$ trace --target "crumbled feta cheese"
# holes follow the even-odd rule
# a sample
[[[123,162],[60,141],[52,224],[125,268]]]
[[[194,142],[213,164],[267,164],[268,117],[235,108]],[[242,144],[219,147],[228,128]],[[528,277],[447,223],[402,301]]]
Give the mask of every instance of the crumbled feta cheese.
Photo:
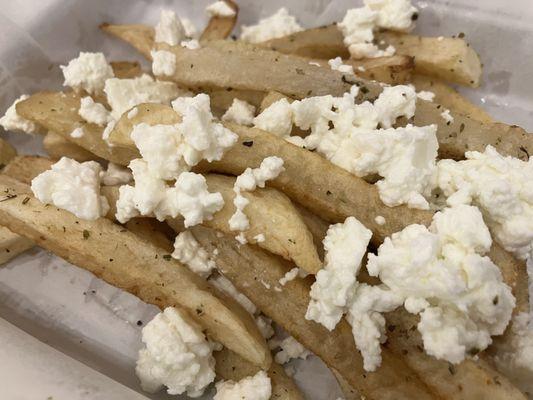
[[[305,318],[320,323],[329,330],[333,330],[345,312],[350,301],[356,284],[356,277],[372,234],[369,230],[354,217],[349,217],[342,223],[331,225],[323,242],[325,253],[325,266],[316,275],[316,279],[311,288],[310,295],[311,299],[309,303]]]
[[[383,216],[379,215],[375,217],[375,222],[379,225],[384,225],[386,222],[385,218]]]
[[[14,101],[14,102],[6,111],[5,115],[0,118],[0,125],[7,131],[18,131],[30,134],[37,133],[39,129],[36,124],[20,116],[16,111],[16,104],[20,102],[29,98],[29,95],[24,94]]]
[[[203,277],[206,278],[211,274],[212,270],[216,268],[216,264],[209,254],[198,242],[190,231],[185,231],[178,234],[174,243],[174,251],[171,256],[187,266],[190,270]]]
[[[495,238],[504,248],[522,259],[533,256],[533,157],[526,162],[512,157],[505,157],[501,155],[491,146],[487,146],[483,153],[473,151],[465,153],[466,161],[441,160],[438,164],[437,185],[447,197],[448,205],[467,204],[472,204],[480,207]]]
[[[454,118],[453,117],[450,113],[450,110],[448,109],[446,109],[440,114],[443,119],[449,124],[454,122]]]
[[[317,62],[311,61],[307,64],[319,67],[321,67],[321,64]]]
[[[247,102],[239,99],[235,98],[230,106],[222,117],[223,121],[233,122],[240,125],[249,126],[253,125],[254,118],[255,114],[255,107]]]
[[[411,4],[411,0],[364,0],[365,5],[378,13],[376,24],[380,28],[404,32],[411,30],[413,27],[414,16],[417,15],[418,9]]]
[[[183,158],[188,165],[193,166],[203,159],[210,161],[220,160],[225,151],[237,142],[238,136],[234,133],[215,120],[211,112],[209,95],[204,94],[199,94],[194,97],[182,97],[178,98],[172,102],[172,108],[182,116],[182,122],[177,127],[187,145],[183,152]]]
[[[435,93],[430,91],[421,91],[417,93],[417,98],[419,98],[419,99],[431,102],[433,101],[435,97]]]
[[[283,98],[273,103],[257,116],[253,120],[254,127],[261,129],[281,137],[286,137],[290,135],[292,127],[292,112],[290,104],[286,98]]]
[[[197,38],[198,36],[198,31],[196,27],[190,19],[186,18],[180,18],[181,23],[184,29],[187,38]]]
[[[268,340],[269,339],[273,336],[275,332],[272,326],[272,320],[262,315],[260,315],[256,317],[255,321],[258,328],[261,334],[264,338]]]
[[[98,163],[91,161],[80,163],[74,160],[64,157],[62,157],[58,162],[52,165],[51,169],[44,172],[33,179],[31,183],[31,189],[37,199],[46,204],[52,204],[57,207],[69,211],[81,219],[90,220],[94,220],[105,215],[109,209],[109,205],[107,200],[104,196],[100,195],[100,179],[101,167]]]
[[[217,1],[205,7],[205,10],[210,17],[232,17],[236,15],[235,9],[231,8],[228,3],[224,1]]]
[[[200,397],[206,388],[215,378],[215,360],[212,353],[215,346],[207,340],[200,327],[183,312],[173,307],[168,307],[163,312],[156,315],[142,330],[142,340],[146,347],[140,350],[136,367],[136,373],[140,380],[143,390],[154,393],[166,386],[169,394],[175,395],[185,393],[191,397]]]
[[[289,282],[295,279],[299,274],[299,269],[298,267],[294,267],[289,271],[281,278],[279,280],[280,285],[283,286]]]
[[[139,111],[137,107],[134,107],[128,112],[127,117],[128,119],[132,119],[138,115],[138,111]]]
[[[256,307],[250,300],[250,299],[240,292],[237,289],[230,280],[221,275],[217,274],[209,279],[209,282],[214,286],[234,299],[247,311],[253,316],[257,311]]]
[[[499,342],[496,348],[497,350],[495,358],[497,368],[507,376],[523,391],[531,394],[533,385],[531,381],[531,377],[533,373],[533,328],[531,325],[530,314],[523,312],[516,315],[513,319],[511,327],[510,338]]]
[[[265,241],[266,239],[264,234],[260,233],[253,237],[253,239],[254,239],[256,243],[260,243]]]
[[[209,193],[205,179],[202,175],[189,172],[182,172],[177,178],[174,186],[168,186],[165,181],[151,173],[146,162],[140,158],[130,161],[129,168],[132,170],[136,186],[126,185],[121,186],[119,190],[119,199],[116,204],[117,208],[116,219],[123,224],[130,219],[139,215],[148,216],[153,214],[158,220],[162,221],[169,217],[175,218],[179,215],[184,216],[184,227],[190,227],[212,218],[213,214],[220,210],[224,204],[222,196],[218,193]]]
[[[134,179],[130,170],[126,168],[116,164],[110,162],[106,171],[101,174],[102,181],[104,185],[111,186],[121,185],[129,183]]]
[[[294,17],[290,15],[285,7],[282,7],[274,14],[269,17],[260,20],[258,24],[251,26],[242,26],[241,31],[241,40],[252,43],[257,43],[289,35],[303,30]]]
[[[72,60],[65,66],[60,66],[63,72],[64,78],[64,86],[68,86],[77,89],[83,89],[92,94],[96,93],[102,90],[106,81],[107,80],[114,77],[113,69],[107,62],[103,53],[96,53],[80,52],[78,58]]]
[[[425,197],[429,195],[433,187],[432,180],[435,171],[438,146],[436,135],[436,125],[417,127],[410,125],[399,128],[390,128],[401,115],[408,119],[414,115],[416,104],[416,94],[413,88],[408,86],[394,86],[385,88],[373,105],[367,101],[361,104],[354,104],[355,91],[338,98],[331,96],[313,97],[293,102],[291,106],[295,125],[304,130],[311,129],[311,134],[304,139],[307,148],[315,150],[333,163],[361,177],[378,173],[382,178],[377,184],[382,201],[389,206],[406,204],[410,207],[428,209],[429,205]],[[378,124],[389,129],[377,129]]]
[[[79,138],[83,137],[85,132],[84,133],[83,127],[77,127],[79,128],[75,128],[70,134],[70,137],[75,138]]]
[[[152,49],[151,53],[152,59],[152,71],[155,76],[170,76],[174,75],[176,67],[176,58],[174,54],[168,51],[162,50],[157,51]]]
[[[357,70],[361,72],[365,72],[366,70],[367,69],[363,66],[359,66],[358,65]]]
[[[248,243],[248,241],[246,237],[243,232],[241,232],[234,238],[242,245],[244,245]]]
[[[236,210],[229,221],[230,229],[236,231],[243,231],[249,229],[249,221],[243,210],[250,201],[240,193],[244,191],[253,191],[258,187],[263,188],[267,180],[275,179],[284,169],[283,164],[283,159],[275,156],[271,156],[264,159],[258,168],[247,168],[242,174],[237,177],[233,189],[235,193],[234,204]]]
[[[199,41],[195,39],[191,39],[189,40],[185,40],[180,42],[180,44],[181,46],[191,50],[199,49],[201,47]]]
[[[273,339],[275,346],[280,348],[280,350],[275,356],[275,361],[280,364],[286,364],[291,360],[297,358],[303,359],[305,360],[311,353],[295,339],[291,335],[279,342],[279,343]]]
[[[180,20],[176,16],[175,12],[168,10],[162,10],[160,15],[160,19],[158,23],[155,28],[155,43],[166,43],[172,46],[177,46],[180,42],[186,38],[186,33],[184,28]]]
[[[150,75],[144,74],[140,77],[125,79],[112,78],[105,81],[104,91],[107,97],[107,100],[112,110],[112,115],[115,119],[119,119],[123,113],[127,111],[133,107],[142,103],[151,103],[170,104],[171,100],[175,99],[176,97],[186,95],[188,92],[181,91],[173,82],[159,81],[155,81]]]
[[[265,371],[259,371],[253,376],[247,377],[237,382],[231,381],[221,381],[216,384],[217,392],[214,397],[214,400],[233,400],[237,399],[242,400],[269,400],[272,392],[271,381]]]
[[[491,336],[502,334],[510,320],[515,301],[510,288],[504,283],[499,268],[485,255],[490,249],[492,241],[488,230],[478,209],[472,206],[461,205],[436,213],[429,229],[422,225],[411,225],[387,238],[379,248],[377,255],[369,254],[367,268],[370,276],[378,276],[386,289],[402,299],[408,312],[421,314],[418,329],[421,334],[425,350],[429,355],[455,363],[461,362],[470,351],[483,351],[492,341]],[[391,307],[383,307],[378,298],[370,311],[377,312],[380,307],[390,311]],[[366,302],[367,295],[355,296],[356,301]],[[376,367],[376,362],[370,362],[371,367]],[[380,339],[374,335],[375,340]]]
[[[328,63],[331,69],[334,70],[344,73],[350,74],[354,74],[354,70],[352,65],[343,64],[343,61],[341,57],[336,57],[336,58],[328,60]]]
[[[104,105],[96,102],[90,96],[86,96],[81,99],[80,103],[80,107],[78,113],[85,121],[102,126],[106,125],[111,119],[111,115]]]
[[[365,0],[365,6],[360,8],[350,9],[347,12],[342,22],[337,24],[344,37],[344,42],[353,58],[373,58],[393,55],[395,51],[394,46],[389,46],[384,50],[378,48],[374,43],[374,31],[378,28],[390,29],[400,31],[409,31],[413,26],[413,17],[418,10],[411,5],[410,0]]]

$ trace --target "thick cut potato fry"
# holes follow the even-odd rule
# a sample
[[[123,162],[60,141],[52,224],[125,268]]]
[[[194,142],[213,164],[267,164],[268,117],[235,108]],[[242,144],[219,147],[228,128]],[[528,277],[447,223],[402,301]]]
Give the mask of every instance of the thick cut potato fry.
[[[140,217],[129,220],[125,225],[127,229],[135,234],[140,238],[151,243],[155,246],[164,250],[168,253],[173,253],[173,244],[163,231],[164,228],[169,226],[152,218],[144,218]]]
[[[61,135],[68,140],[80,146],[99,157],[121,165],[128,165],[129,161],[135,157],[136,153],[120,148],[118,149],[110,147],[102,138],[103,128],[97,125],[85,122],[78,114],[78,110],[80,106],[80,96],[74,93],[50,92],[38,92],[27,99],[17,104],[17,113],[26,118],[49,130]],[[71,138],[70,133],[78,127],[84,129],[84,135],[79,138]]]
[[[155,38],[155,33],[154,28],[146,25],[139,24],[117,25],[104,23],[99,26],[101,30],[124,41],[132,46],[146,58],[151,61],[151,51],[153,47]]]
[[[111,61],[110,64],[113,70],[115,77],[121,79],[128,79],[135,78],[141,76],[143,72],[139,63],[138,62],[122,61]]]
[[[4,264],[21,253],[33,247],[34,243],[30,240],[11,231],[7,227],[0,226],[0,266]]]
[[[227,17],[219,16],[215,16],[211,17],[206,27],[202,33],[200,37],[201,42],[210,40],[225,39],[230,35],[234,28],[238,17],[239,7],[234,1],[230,0],[224,0],[227,5],[232,8],[236,13],[232,16]]]
[[[249,243],[255,243],[266,250],[292,261],[299,267],[309,273],[314,274],[320,269],[322,265],[313,242],[313,238],[299,213],[290,200],[283,194],[274,189],[266,188],[242,193],[250,202],[246,207],[245,212],[250,222],[250,228],[244,234]],[[220,192],[224,199],[224,207],[214,215],[212,220],[206,221],[202,224],[232,235],[238,234],[229,229],[229,220],[235,211],[233,200],[235,196],[233,190],[234,178],[213,174],[208,174],[206,179],[210,192]],[[255,237],[261,233],[265,236],[264,241],[258,242]]]
[[[206,89],[205,93],[209,94],[211,102],[211,107],[225,112],[231,105],[234,99],[238,99],[243,100],[253,105],[258,108],[265,97],[265,93],[260,91],[231,89],[232,90],[224,89]]]
[[[303,219],[307,227],[312,234],[314,243],[318,253],[321,260],[324,260],[324,250],[323,241],[329,228],[330,224],[326,221],[306,208],[301,205],[296,203],[295,205]]]
[[[482,71],[482,66],[478,55],[468,43],[463,38],[451,38],[423,37],[411,34],[399,33],[388,31],[377,32],[375,38],[379,41],[383,40],[386,44],[396,47],[396,54],[414,57],[415,61],[415,71],[424,74],[439,78],[449,82],[457,83],[465,86],[478,87],[480,83]]]
[[[53,161],[47,158],[38,156],[17,156],[10,162],[2,172],[2,173],[28,185],[30,184],[32,179],[41,173],[51,168]]]
[[[418,91],[424,90],[433,92],[435,95],[434,102],[439,104],[451,110],[452,112],[462,114],[472,119],[485,123],[491,123],[495,122],[491,116],[484,110],[480,107],[474,104],[467,99],[450,86],[437,78],[433,78],[419,74],[414,74],[412,77],[412,83]]]
[[[422,37],[410,34],[383,31],[376,33],[375,38],[377,42],[383,41],[395,47],[397,54],[413,57],[415,61],[415,71],[451,82],[474,87],[479,86],[482,68],[478,55],[462,38],[450,38]],[[268,41],[261,44],[266,47],[287,54],[293,54],[313,58],[330,59],[339,56],[343,58],[350,58],[349,53],[343,42],[343,35],[334,23],[328,26],[305,30],[288,36]]]
[[[347,382],[368,399],[429,399],[434,398],[428,389],[410,369],[405,365],[401,359],[384,349],[382,365],[378,372],[370,373],[363,370],[362,359],[354,344],[351,329],[346,321],[342,320],[332,332],[313,322],[304,319],[309,300],[309,293],[311,281],[298,278],[281,287],[279,281],[292,266],[280,258],[266,253],[254,246],[240,245],[231,237],[205,227],[195,226],[191,230],[196,238],[209,252],[218,251],[216,262],[222,273],[261,310],[307,348],[322,359],[327,365],[337,370]],[[275,290],[276,286],[283,290]]]
[[[93,221],[80,220],[68,212],[44,205],[33,197],[28,186],[7,176],[0,176],[1,201],[0,206],[0,219],[7,228],[34,241],[40,246],[75,264],[92,272],[114,286],[127,290],[147,302],[159,306],[175,305],[184,308],[207,332],[210,337],[262,368],[268,368],[271,361],[270,352],[254,321],[246,311],[232,299],[219,292],[163,251],[148,243],[142,242],[132,233],[104,218]]]
[[[66,139],[62,136],[51,131],[50,131],[43,137],[43,146],[52,159],[59,159],[64,156],[74,159],[80,162],[95,160],[97,157],[93,154],[82,147]]]
[[[288,98],[288,97],[281,93],[276,91],[269,91],[263,99],[260,105],[259,109],[259,113],[263,112],[266,109],[276,102],[283,99],[287,99],[290,103],[293,100]]]
[[[249,376],[255,375],[260,369],[252,364],[244,360],[235,353],[223,348],[223,350],[213,353],[216,360],[215,369],[217,375],[227,380],[237,381]],[[291,378],[287,376],[283,367],[274,361],[267,373],[271,380],[272,389],[271,400],[305,400],[300,391]]]
[[[5,139],[0,138],[0,170],[4,168],[17,154],[16,150],[15,149],[11,144],[4,140]]]

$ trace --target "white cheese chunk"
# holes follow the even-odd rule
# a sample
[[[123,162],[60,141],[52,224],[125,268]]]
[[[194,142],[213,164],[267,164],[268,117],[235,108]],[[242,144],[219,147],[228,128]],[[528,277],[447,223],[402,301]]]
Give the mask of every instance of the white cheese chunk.
[[[16,131],[31,134],[37,133],[39,130],[36,124],[20,116],[16,111],[16,105],[20,102],[29,98],[29,95],[25,94],[14,101],[14,102],[6,111],[5,115],[0,118],[0,125],[7,131]]]
[[[104,54],[100,53],[96,53],[80,52],[78,58],[72,60],[65,66],[60,66],[64,76],[64,85],[77,89],[85,89],[89,94],[94,94],[101,91],[104,87],[106,80],[114,77],[113,69],[106,61]]]
[[[253,376],[244,378],[237,382],[231,381],[221,381],[216,384],[217,393],[215,395],[213,399],[216,400],[269,400],[272,392],[271,381],[265,371],[259,371]]]
[[[354,75],[354,71],[353,66],[345,64],[343,64],[343,61],[341,57],[336,57],[336,58],[328,60],[328,64],[332,70],[335,70],[344,73],[350,74]]]
[[[174,75],[176,67],[176,58],[174,54],[168,51],[162,50],[151,50],[152,62],[152,71],[155,76],[170,76]]]
[[[80,103],[80,107],[78,113],[85,121],[102,126],[107,125],[111,119],[110,113],[103,104],[95,102],[92,97],[86,96],[81,99]]]
[[[100,178],[101,168],[99,164],[93,161],[81,163],[63,156],[58,162],[52,165],[51,169],[44,172],[33,179],[31,183],[31,189],[37,199],[46,204],[52,204],[57,207],[69,211],[81,219],[90,220],[95,220],[105,215],[109,209],[109,205],[107,199],[100,194]]]
[[[292,360],[297,358],[305,360],[311,353],[292,336],[289,336],[284,339],[280,341],[273,339],[269,342],[270,347],[275,349],[279,347],[280,351],[277,352],[275,356],[275,361],[279,364],[285,364]]]
[[[316,275],[316,279],[311,288],[310,295],[311,299],[309,303],[305,318],[320,323],[329,330],[333,330],[345,312],[353,294],[356,283],[356,277],[372,234],[369,230],[354,217],[348,217],[345,222],[330,226],[323,242],[325,253],[325,266]]]
[[[154,393],[166,386],[168,394],[177,395],[184,393],[191,397],[200,397],[206,388],[215,378],[215,360],[212,353],[215,346],[207,340],[200,327],[182,311],[172,307],[167,307],[163,312],[156,315],[142,330],[142,340],[145,346],[139,352],[136,368],[136,373],[140,380],[143,390]]]
[[[75,128],[70,134],[70,137],[78,139],[79,138],[83,137],[85,133],[83,127],[77,127],[79,128]]]
[[[217,1],[205,7],[205,10],[210,17],[232,17],[236,15],[235,9],[234,11],[232,7],[230,7],[228,3],[224,1]]]
[[[419,99],[431,102],[433,101],[435,97],[435,93],[430,91],[421,91],[417,92],[417,98],[419,98]]]
[[[249,126],[253,124],[255,113],[255,107],[247,102],[239,99],[235,98],[230,106],[222,117],[222,121],[233,122],[240,125]]]
[[[443,119],[449,124],[454,122],[454,118],[453,117],[450,113],[450,110],[448,109],[446,109],[440,114]]]
[[[211,274],[212,270],[216,268],[216,264],[209,254],[198,242],[190,231],[179,232],[174,243],[174,250],[171,256],[187,266],[190,270],[203,277],[206,278]]]
[[[180,42],[180,44],[181,46],[191,50],[199,49],[201,46],[199,41],[195,39],[191,39],[189,40],[185,40]]]
[[[166,43],[172,46],[178,45],[181,41],[186,39],[186,33],[184,28],[180,20],[173,11],[169,10],[162,10],[160,15],[160,19],[158,23],[155,28],[155,43]]]
[[[412,29],[414,25],[413,22],[418,10],[411,4],[411,0],[364,0],[365,5],[378,13],[376,23],[379,28],[387,29],[404,32]]]
[[[184,29],[186,37],[191,38],[196,38],[196,40],[199,36],[198,30],[191,20],[187,18],[180,18],[181,23]]]
[[[467,204],[472,204],[480,207],[495,238],[504,248],[522,259],[533,256],[533,157],[526,162],[512,157],[503,157],[492,146],[488,146],[483,153],[474,151],[465,153],[466,160],[461,161],[445,160],[439,161],[438,166],[437,185],[447,197],[448,205]]]
[[[112,110],[112,116],[118,120],[122,114],[131,108],[142,103],[149,103],[170,104],[171,100],[179,96],[187,95],[187,91],[181,91],[173,82],[156,81],[146,73],[141,76],[129,79],[122,79],[114,78],[106,80],[104,90],[109,104]]]
[[[299,276],[299,269],[298,267],[294,267],[286,273],[283,277],[279,279],[279,282],[281,286],[284,286],[289,282],[293,280],[297,277]]]
[[[297,22],[295,17],[291,16],[286,8],[282,7],[274,14],[266,18],[261,19],[258,24],[251,26],[242,26],[241,31],[241,40],[252,43],[257,43],[289,35],[296,32],[302,31],[303,29]]]
[[[281,137],[286,137],[290,135],[292,127],[292,111],[291,106],[287,99],[283,98],[273,103],[257,116],[253,121],[255,127],[274,134]]]

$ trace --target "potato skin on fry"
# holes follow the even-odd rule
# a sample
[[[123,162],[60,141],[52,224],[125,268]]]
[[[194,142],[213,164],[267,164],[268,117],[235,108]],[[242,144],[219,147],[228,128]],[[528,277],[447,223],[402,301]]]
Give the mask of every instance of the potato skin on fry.
[[[11,231],[7,227],[0,226],[0,267],[4,264],[21,253],[33,247],[34,243],[30,240]]]
[[[200,41],[217,40],[222,39],[226,39],[230,35],[234,28],[237,21],[239,9],[238,5],[234,1],[230,0],[223,0],[227,5],[235,11],[235,15],[227,17],[221,16],[215,16],[211,17],[206,27],[202,33],[200,37]]]
[[[58,159],[64,156],[74,159],[79,162],[82,162],[96,159],[97,157],[93,154],[82,147],[64,138],[62,135],[50,131],[43,137],[43,146],[51,158]]]
[[[5,140],[1,138],[0,139],[0,170],[2,170],[17,154],[16,150],[15,149],[10,143]]]
[[[161,307],[170,305],[185,308],[194,319],[207,330],[208,335],[262,368],[268,368],[271,362],[270,352],[254,321],[246,311],[232,299],[216,290],[195,274],[173,259],[166,252],[140,240],[132,233],[104,218],[93,221],[79,220],[68,212],[44,205],[34,198],[29,187],[3,174],[0,178],[0,189],[3,194],[0,203],[0,219],[10,230],[25,236],[70,262],[88,270],[113,285],[128,291],[147,302]]]

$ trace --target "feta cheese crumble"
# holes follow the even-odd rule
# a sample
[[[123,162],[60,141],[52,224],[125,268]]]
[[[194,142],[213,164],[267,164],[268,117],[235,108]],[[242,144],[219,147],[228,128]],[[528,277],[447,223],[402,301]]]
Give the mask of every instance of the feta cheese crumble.
[[[378,349],[378,342],[385,335],[383,319],[377,315],[383,310],[391,311],[395,304],[403,302],[407,312],[420,315],[418,329],[422,337],[425,351],[434,357],[453,363],[461,363],[469,353],[484,350],[492,341],[491,336],[502,334],[510,320],[515,303],[511,290],[503,281],[500,270],[486,255],[490,249],[492,242],[489,232],[478,209],[472,206],[460,205],[435,214],[430,229],[422,225],[411,225],[387,238],[379,248],[377,255],[369,254],[367,268],[369,275],[379,277],[383,284],[381,288],[387,292],[373,298],[367,293],[356,294],[354,304],[373,302],[369,307],[353,311],[350,318],[374,320],[374,324],[364,324],[353,332],[367,339],[362,344],[368,348]],[[364,368],[373,370],[378,366],[379,358],[374,350]],[[360,330],[367,326],[368,332]]]
[[[413,26],[414,15],[417,13],[417,9],[412,5],[410,0],[365,0],[365,6],[360,8],[349,9],[341,23],[336,24],[344,35],[344,41],[353,59],[392,56],[395,52],[394,46],[389,46],[383,50],[374,44],[374,31],[378,28],[400,31],[409,31]]]
[[[275,354],[274,360],[279,364],[285,364],[294,359],[299,358],[305,360],[311,353],[292,336],[289,336],[284,339],[280,341],[273,339],[269,341],[269,345],[273,348],[280,348],[280,351]]]
[[[298,267],[294,267],[289,271],[281,278],[279,280],[280,285],[283,286],[284,286],[289,282],[293,280],[298,276],[299,276],[299,269]]]
[[[111,116],[109,112],[103,104],[95,102],[92,97],[86,96],[81,99],[78,114],[87,122],[102,126],[106,125],[111,120]]]
[[[210,17],[232,17],[236,15],[235,9],[234,11],[232,7],[230,7],[228,3],[224,1],[217,1],[205,7],[205,10]]]
[[[376,216],[374,220],[375,220],[375,222],[379,225],[384,225],[386,222],[385,218],[383,216],[379,215],[377,216]]]
[[[112,116],[118,120],[122,114],[133,107],[142,103],[149,103],[170,104],[171,100],[175,99],[176,97],[185,95],[189,92],[181,91],[173,82],[157,81],[147,74],[143,74],[142,76],[129,79],[124,79],[112,78],[105,81],[104,91],[107,97],[107,100],[112,110]]]
[[[264,159],[258,168],[248,168],[240,175],[236,179],[234,186],[235,197],[233,202],[236,209],[229,221],[229,226],[231,230],[238,231],[246,231],[249,227],[249,221],[244,212],[244,208],[248,205],[249,200],[242,195],[242,191],[253,191],[258,187],[263,188],[267,180],[275,179],[284,169],[282,159],[276,156],[272,156]]]
[[[191,40],[186,40],[181,42],[180,44],[181,46],[191,50],[199,49],[201,47],[199,41],[195,39],[189,39]]]
[[[29,134],[33,134],[38,132],[39,130],[36,124],[20,116],[16,111],[16,105],[20,102],[29,98],[30,95],[24,94],[14,101],[14,102],[6,111],[5,115],[0,118],[0,125],[7,131],[17,131]]]
[[[336,58],[328,60],[328,64],[332,70],[335,70],[344,73],[350,74],[354,74],[354,70],[352,65],[343,64],[343,61],[341,57],[336,57]]]
[[[185,29],[182,24],[180,20],[173,11],[169,10],[161,10],[160,19],[158,23],[155,28],[155,43],[166,43],[171,46],[176,46],[182,41],[186,39],[186,34]]]
[[[454,118],[453,117],[450,113],[450,110],[448,109],[446,109],[440,114],[443,119],[449,124],[454,122]]]
[[[170,76],[174,75],[176,67],[176,58],[174,54],[168,51],[162,50],[157,51],[152,49],[151,53],[152,59],[152,71],[155,76]]]
[[[265,371],[259,371],[253,376],[247,377],[237,382],[231,381],[221,381],[216,384],[216,388],[217,392],[214,397],[214,400],[233,400],[237,399],[242,400],[269,400],[272,394],[271,381]]]
[[[156,315],[142,330],[142,340],[145,345],[139,352],[136,368],[136,373],[140,380],[142,389],[153,394],[166,386],[169,394],[178,395],[186,392],[189,397],[200,397],[206,388],[215,378],[215,360],[212,353],[215,346],[207,340],[200,327],[182,311],[172,307],[167,307],[163,312]]]
[[[329,330],[333,330],[347,309],[355,287],[358,272],[372,234],[369,230],[354,217],[348,217],[345,222],[330,226],[323,241],[325,253],[325,266],[316,275],[316,279],[311,288],[310,295],[311,299],[309,303],[305,318],[320,323]]]
[[[75,138],[79,138],[83,137],[85,133],[82,127],[77,127],[79,128],[75,128],[70,134],[70,137]]]
[[[294,16],[291,16],[286,8],[282,7],[274,14],[269,17],[261,19],[258,24],[251,26],[242,26],[241,31],[241,40],[252,43],[257,43],[289,35],[303,30],[303,28],[299,25]]]
[[[290,104],[286,98],[283,98],[275,102],[265,109],[257,116],[253,120],[254,127],[271,133],[277,136],[283,137],[287,137],[290,135],[292,128],[292,112]]]
[[[82,89],[87,91],[88,93],[93,94],[100,92],[104,87],[106,80],[114,77],[113,69],[107,62],[103,53],[98,53],[80,52],[78,58],[73,59],[65,66],[60,66],[64,76],[64,86],[68,86],[78,90]]]
[[[498,243],[521,259],[533,257],[533,157],[526,162],[512,157],[505,157],[501,155],[491,146],[487,146],[483,153],[474,151],[465,152],[466,161],[441,160],[438,164],[437,185],[447,197],[447,204],[451,205],[466,204],[473,204],[481,209],[488,225]]]
[[[100,181],[101,167],[98,163],[91,161],[81,163],[63,156],[58,162],[52,165],[51,169],[42,173],[33,179],[31,183],[31,188],[36,198],[45,204],[52,204],[57,207],[68,211],[75,215],[79,218],[87,220],[95,220],[105,215],[109,210],[109,205],[107,200],[104,196],[100,195]]]
[[[249,126],[253,124],[255,113],[255,106],[252,105],[245,101],[235,98],[230,106],[222,117],[222,121],[233,122],[240,125]]]
[[[107,170],[101,174],[102,181],[104,185],[111,186],[121,185],[129,183],[134,179],[130,170],[126,168],[116,164],[110,162],[108,165]]]
[[[179,233],[176,237],[174,244],[174,250],[171,256],[184,264],[192,271],[206,279],[216,267],[216,264],[209,254],[198,242],[190,231],[185,231]]]
[[[419,91],[418,93],[417,91],[417,96],[419,99],[431,102],[433,102],[433,101],[435,97],[435,93],[430,91]]]

